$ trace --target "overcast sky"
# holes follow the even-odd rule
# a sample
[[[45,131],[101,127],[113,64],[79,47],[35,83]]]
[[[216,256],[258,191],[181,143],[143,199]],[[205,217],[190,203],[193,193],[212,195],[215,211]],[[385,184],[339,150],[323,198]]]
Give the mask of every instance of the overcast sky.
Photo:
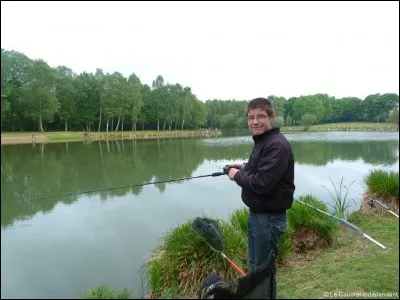
[[[287,97],[324,93],[337,97],[354,96],[363,99],[369,94],[380,93],[399,93],[399,2],[249,2],[86,2],[1,2],[1,47],[7,50],[15,50],[23,53],[32,59],[42,58],[51,66],[65,65],[78,74],[84,71],[95,73],[96,68],[102,68],[104,72],[120,72],[126,77],[134,73],[145,83],[151,85],[157,75],[162,75],[166,83],[178,83],[190,87],[200,100],[215,99],[227,99],[248,100],[256,97],[273,95]]]

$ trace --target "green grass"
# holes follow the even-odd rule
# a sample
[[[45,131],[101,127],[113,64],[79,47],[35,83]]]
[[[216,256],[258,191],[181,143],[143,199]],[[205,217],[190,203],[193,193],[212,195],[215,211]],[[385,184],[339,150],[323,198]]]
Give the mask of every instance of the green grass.
[[[179,225],[162,236],[160,246],[155,249],[152,256],[143,267],[142,274],[148,281],[148,285],[154,298],[175,297],[185,297],[185,295],[195,295],[202,279],[209,275],[211,272],[216,271],[225,278],[232,279],[237,278],[238,274],[236,270],[228,264],[226,260],[217,252],[211,249],[202,236],[201,236],[190,227],[194,219],[189,219],[186,223]],[[242,270],[247,271],[246,266],[247,254],[246,250],[247,244],[247,240],[243,234],[231,224],[227,222],[219,221],[219,224],[225,246],[225,254],[237,264]]]
[[[332,246],[323,250],[314,250],[301,257],[294,257],[291,264],[278,269],[278,298],[294,299],[299,298],[313,299],[318,298],[325,298],[329,294],[331,299],[335,293],[348,294],[348,297],[342,296],[341,298],[360,298],[355,294],[351,297],[351,293],[361,292],[370,293],[396,293],[398,294],[383,298],[398,298],[399,288],[399,220],[390,215],[371,215],[357,213],[355,219],[351,214],[349,220],[358,219],[358,226],[367,234],[388,248],[384,250],[366,239],[362,239],[353,231],[343,226],[335,234]]]
[[[298,231],[302,228],[316,231],[322,238],[324,238],[329,245],[333,242],[333,233],[338,229],[337,223],[330,221],[329,217],[318,211],[299,202],[295,201],[290,209],[287,213],[288,217],[288,222],[289,226],[293,228],[294,232]],[[311,195],[307,195],[305,196],[300,196],[299,200],[323,211],[328,212],[327,205]]]
[[[387,123],[389,122],[381,123],[354,122],[344,122],[342,123],[333,123],[314,125],[308,126],[308,128],[306,129],[307,126],[285,126],[281,128],[282,131],[287,132],[301,132],[306,130],[309,131],[348,131],[346,130],[353,131],[398,131],[399,129],[398,125],[394,123]]]
[[[372,193],[381,198],[386,198],[393,197],[399,200],[399,172],[380,170],[373,170],[363,178],[368,188],[368,191]]]
[[[235,210],[229,217],[229,222],[235,227],[239,229],[243,234],[247,235],[248,229],[248,220],[249,212],[248,208],[244,207],[243,208]]]
[[[327,204],[330,205],[333,209],[333,214],[334,214],[340,218],[341,218],[347,219],[347,210],[350,205],[349,201],[347,198],[347,196],[351,186],[355,181],[355,180],[350,183],[349,187],[346,188],[344,195],[342,195],[342,187],[344,187],[343,182],[343,176],[342,178],[338,189],[336,186],[330,178],[329,179],[331,182],[335,193],[333,193],[328,189],[324,186],[323,187],[328,191],[331,196],[333,200],[333,205],[331,204]],[[353,201],[354,203],[354,198]]]

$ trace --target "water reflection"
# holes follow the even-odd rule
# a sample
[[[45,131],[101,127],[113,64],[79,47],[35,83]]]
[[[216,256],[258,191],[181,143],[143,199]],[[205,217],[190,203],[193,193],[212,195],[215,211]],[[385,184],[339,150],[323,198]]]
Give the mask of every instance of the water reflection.
[[[5,226],[11,224],[14,219],[21,219],[34,214],[39,211],[51,211],[58,202],[69,204],[77,200],[77,195],[48,199],[32,200],[39,198],[102,189],[111,189],[106,191],[91,193],[99,196],[103,200],[116,196],[123,196],[130,193],[137,196],[141,193],[143,186],[115,189],[111,188],[143,184],[154,181],[162,181],[191,176],[196,169],[206,161],[245,161],[252,146],[252,139],[248,136],[196,140],[177,139],[145,141],[113,141],[86,143],[81,142],[50,144],[39,144],[33,148],[28,145],[3,146],[1,156],[1,198],[1,224]],[[350,142],[346,137],[341,140],[334,140],[321,136],[319,141],[315,136],[296,134],[287,136],[292,145],[297,165],[309,165],[317,167],[323,167],[336,161],[349,162],[361,161],[366,164],[388,166],[395,164],[398,160],[399,140],[389,133],[381,140],[376,140],[384,135],[370,135],[371,140]],[[165,192],[167,183],[155,184],[159,192]],[[344,165],[343,174],[347,173]]]

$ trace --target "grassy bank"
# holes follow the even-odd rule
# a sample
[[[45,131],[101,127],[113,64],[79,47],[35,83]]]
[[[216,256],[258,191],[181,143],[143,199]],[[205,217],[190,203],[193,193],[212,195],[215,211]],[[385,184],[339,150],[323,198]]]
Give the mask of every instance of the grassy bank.
[[[357,212],[350,215],[349,221],[357,226],[370,236],[386,246],[385,251],[366,239],[361,239],[353,230],[340,226],[334,231],[332,243],[329,247],[318,248],[304,252],[293,251],[286,256],[285,262],[278,265],[278,292],[277,297],[281,299],[359,298],[387,298],[398,299],[399,291],[399,221],[388,213],[364,214]],[[82,294],[80,298],[91,299],[123,299],[134,298],[134,292],[112,293],[111,288],[101,285],[92,290]],[[213,260],[199,258],[203,263],[212,264],[218,263],[224,267],[214,266],[209,270],[216,270],[225,279],[235,279],[239,275],[234,272],[228,276],[225,272],[232,268],[215,256]],[[191,294],[183,295],[178,293],[179,289],[177,285],[172,284],[162,293],[157,295],[153,293],[149,296],[164,299],[195,297]],[[159,269],[154,278],[149,278],[149,288],[157,282],[169,269]],[[198,289],[199,282],[193,282],[193,290]],[[240,261],[236,255],[229,253],[236,262]],[[194,273],[197,267],[192,267]]]
[[[368,298],[369,293],[386,293],[385,298],[395,298],[399,290],[399,236],[398,219],[386,212],[374,214],[364,214],[358,211],[350,214],[348,221],[357,226],[365,233],[386,246],[385,251],[365,238],[361,239],[357,233],[326,216],[295,201],[288,215],[288,230],[281,238],[278,257],[278,298],[326,298],[346,294],[348,298],[356,298],[363,295]],[[207,248],[207,244],[196,238],[189,229],[191,220],[166,234],[160,247],[156,249],[154,255],[146,264],[147,270],[148,287],[151,291],[150,298],[180,298],[193,297],[202,279],[214,270],[227,281],[235,280],[240,276],[223,258]],[[220,222],[223,239],[227,247],[226,254],[246,272],[248,271],[246,260],[247,254],[247,242],[245,221],[248,215],[245,210],[238,210],[229,218],[229,222]],[[317,199],[309,195],[299,199],[324,211],[329,211],[327,207]]]
[[[284,132],[302,132],[306,131],[315,132],[322,131],[320,132],[331,131],[366,131],[364,132],[373,131],[380,131],[399,132],[399,126],[394,123],[376,123],[354,122],[347,122],[345,123],[334,123],[315,125],[307,126],[309,127],[303,126],[285,126],[280,129]]]
[[[362,239],[353,231],[347,228],[341,227],[339,231],[335,233],[333,244],[329,248],[311,250],[304,253],[293,253],[288,257],[287,264],[278,269],[278,298],[294,299],[301,298],[313,299],[322,298],[398,298],[399,288],[399,220],[387,213],[377,214],[367,214],[355,213],[350,216],[350,221],[371,237],[386,246],[385,251],[366,239]],[[373,296],[372,294],[382,293],[381,297]]]
[[[59,132],[25,132],[1,133],[1,143],[4,144],[30,143],[37,142],[44,142],[49,143],[71,141],[90,141],[124,139],[137,139],[180,138],[203,137],[213,137],[218,136],[222,133],[217,130],[192,130],[194,131],[186,130],[162,130],[158,131],[138,131],[134,132],[130,131],[118,132],[67,132],[63,131]]]

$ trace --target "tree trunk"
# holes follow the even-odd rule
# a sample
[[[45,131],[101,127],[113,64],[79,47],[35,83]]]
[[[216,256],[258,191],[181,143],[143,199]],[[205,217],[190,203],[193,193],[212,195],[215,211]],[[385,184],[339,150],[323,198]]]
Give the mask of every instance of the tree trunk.
[[[118,121],[116,126],[114,130],[114,131],[118,131],[120,120],[120,116],[118,116]]]
[[[67,126],[67,120],[65,120],[65,131],[67,132],[68,131]]]
[[[106,132],[108,132],[109,123],[109,119],[107,119],[106,128]]]
[[[157,129],[159,132],[159,116],[157,119]]]
[[[98,132],[100,132],[101,123],[102,111],[102,106],[100,106],[100,114],[99,119]]]
[[[44,131],[43,128],[42,119],[40,116],[39,121],[39,125],[38,123],[39,127],[39,129],[42,133]]]

